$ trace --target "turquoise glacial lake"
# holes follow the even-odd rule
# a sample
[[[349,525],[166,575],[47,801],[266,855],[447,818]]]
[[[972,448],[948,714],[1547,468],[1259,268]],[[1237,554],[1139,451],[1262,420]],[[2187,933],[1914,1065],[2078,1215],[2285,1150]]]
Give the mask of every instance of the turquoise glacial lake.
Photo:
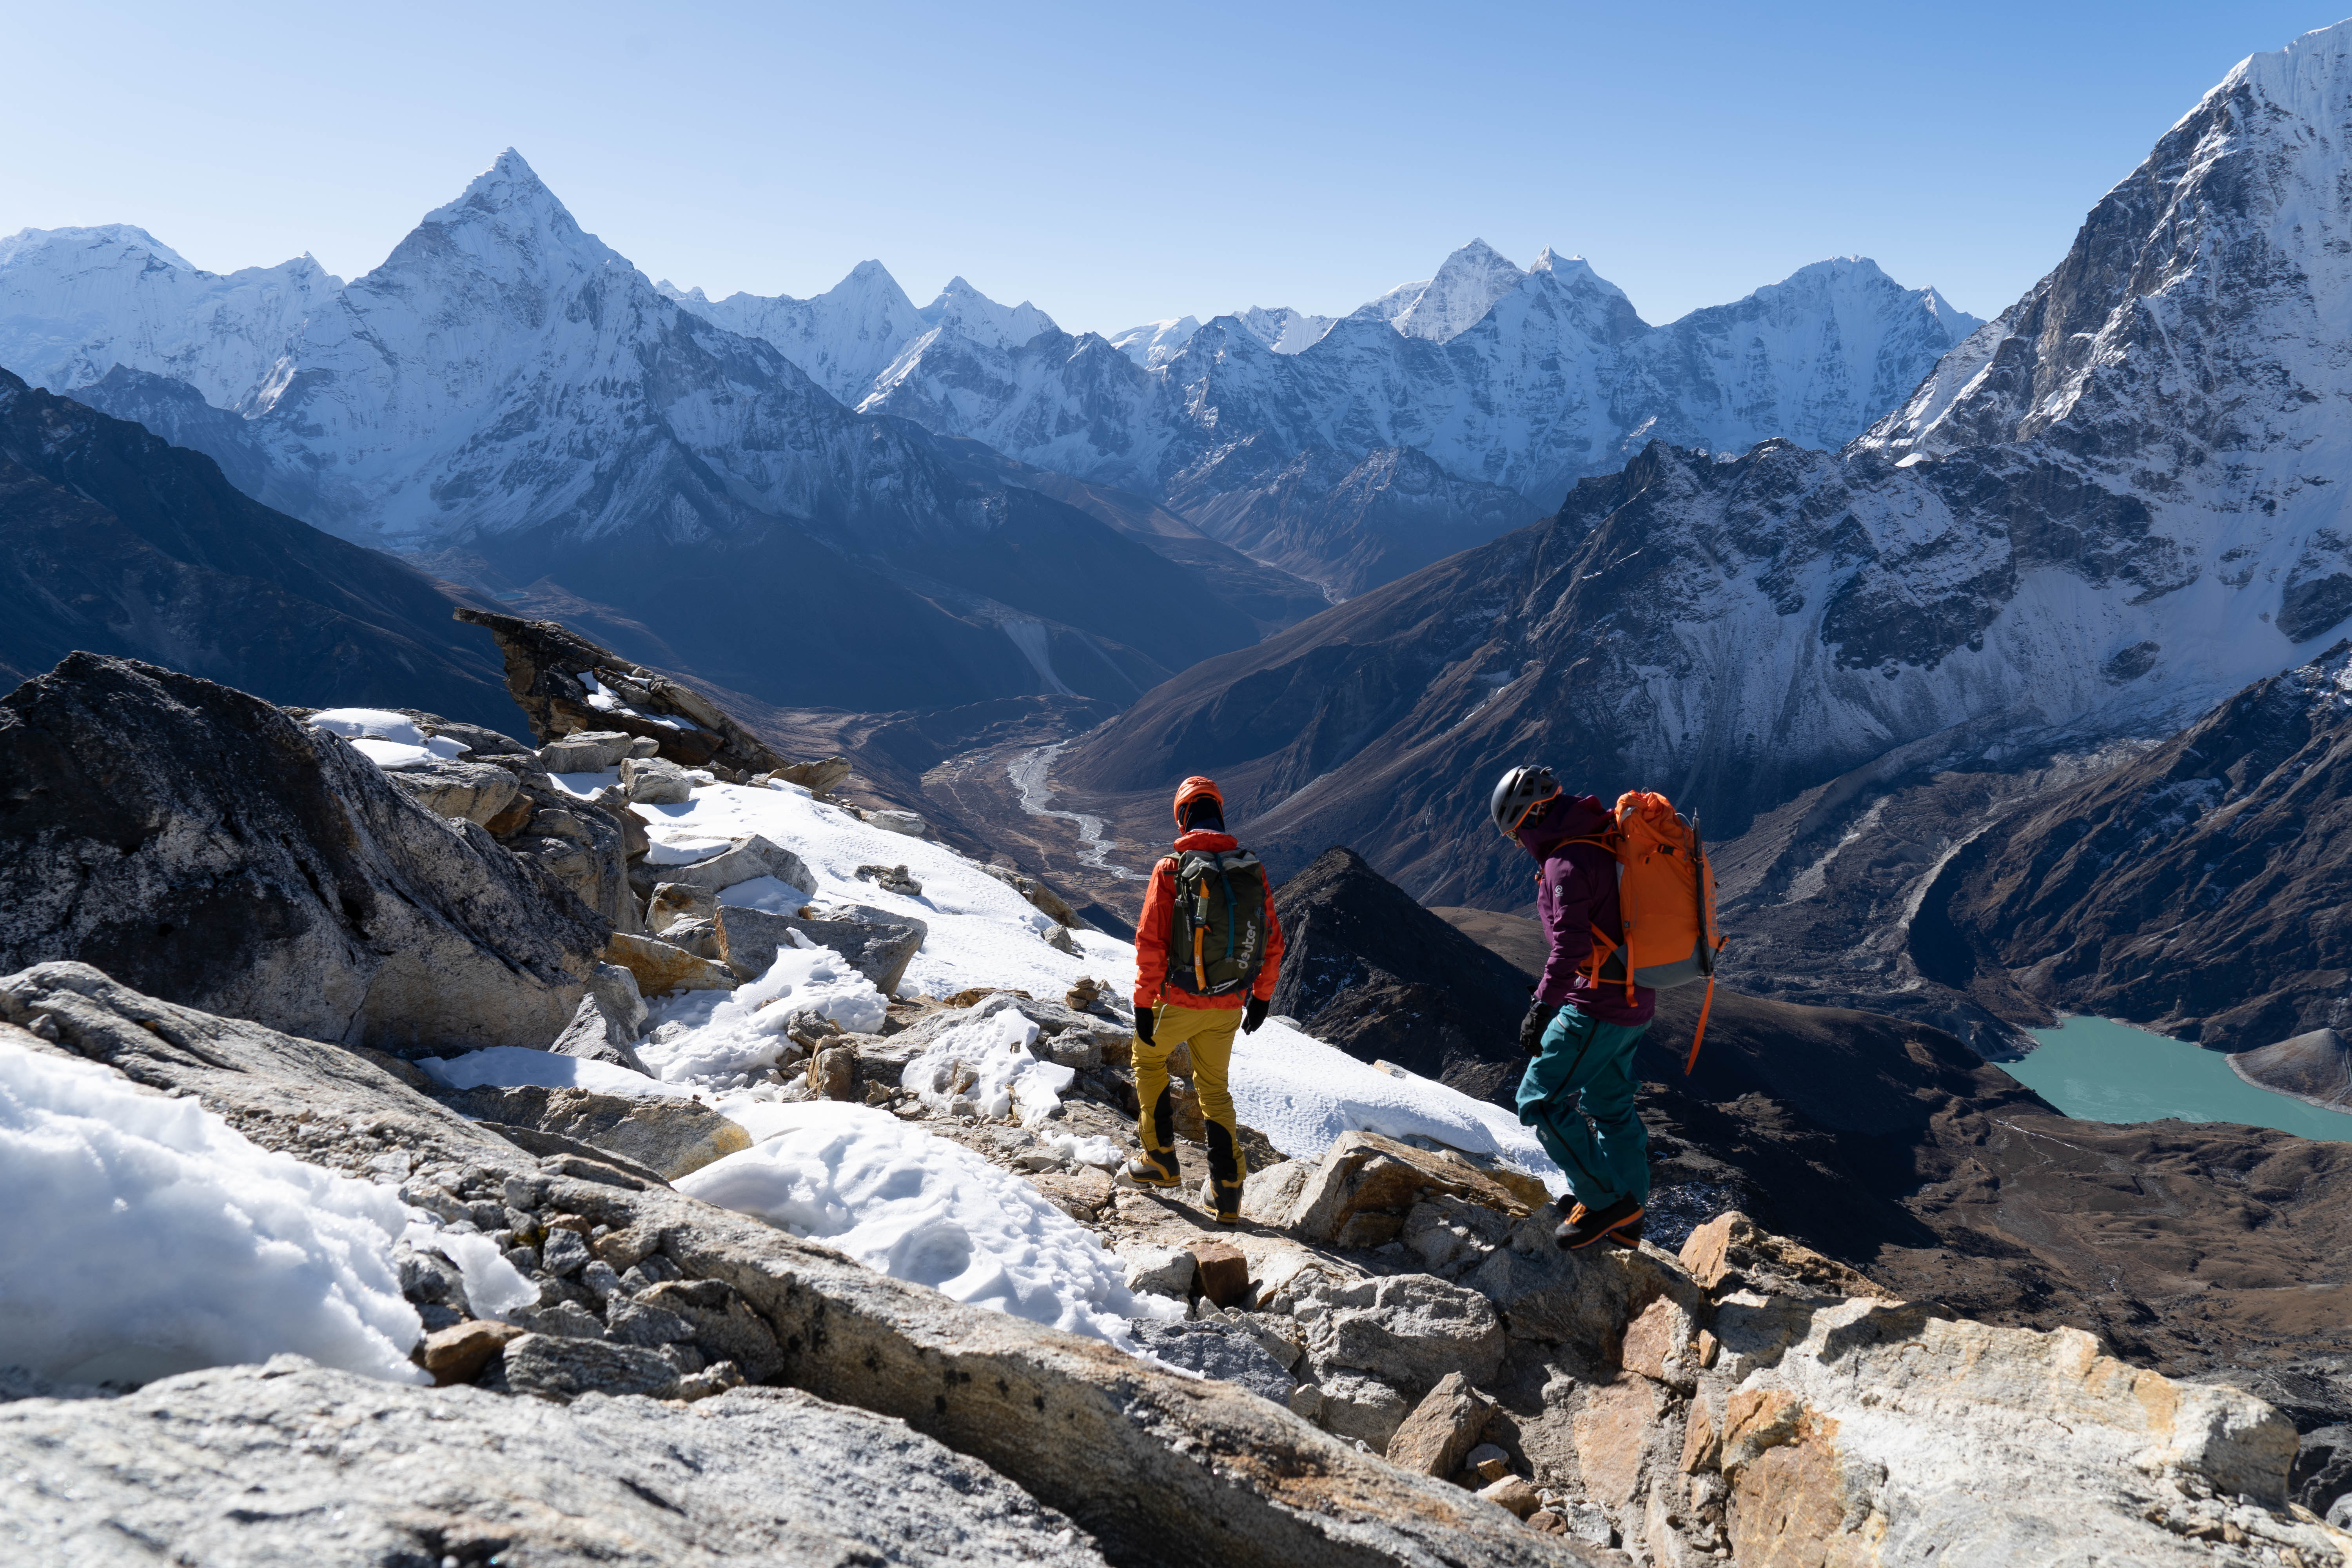
[[[2071,1117],[2117,1123],[2174,1119],[2190,1121],[2224,1121],[2273,1128],[2313,1140],[2352,1142],[2352,1115],[2332,1112],[2248,1084],[2232,1071],[2223,1054],[2105,1018],[2076,1016],[2054,1027],[2030,1031],[2040,1045],[2021,1060],[1998,1064]]]

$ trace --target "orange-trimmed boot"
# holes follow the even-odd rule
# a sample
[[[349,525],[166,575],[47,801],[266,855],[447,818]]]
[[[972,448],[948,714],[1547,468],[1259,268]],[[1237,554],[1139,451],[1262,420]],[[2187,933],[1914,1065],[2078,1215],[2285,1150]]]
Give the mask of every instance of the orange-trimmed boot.
[[[1641,1202],[1627,1195],[1596,1210],[1579,1202],[1571,1208],[1565,1221],[1555,1229],[1555,1239],[1559,1247],[1571,1250],[1586,1248],[1626,1226],[1637,1226],[1646,1213]]]

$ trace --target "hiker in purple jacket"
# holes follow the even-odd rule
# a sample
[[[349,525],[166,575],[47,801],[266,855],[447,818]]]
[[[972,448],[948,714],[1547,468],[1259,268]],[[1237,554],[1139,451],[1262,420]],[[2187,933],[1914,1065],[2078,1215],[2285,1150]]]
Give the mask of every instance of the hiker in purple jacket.
[[[1581,1248],[1606,1237],[1629,1247],[1639,1243],[1650,1184],[1646,1133],[1635,1110],[1634,1051],[1654,1014],[1654,992],[1634,986],[1630,1003],[1622,983],[1597,984],[1590,971],[1595,929],[1622,945],[1613,812],[1594,795],[1567,796],[1548,769],[1520,766],[1506,773],[1491,797],[1491,816],[1538,863],[1538,911],[1549,945],[1546,965],[1520,1033],[1520,1044],[1532,1058],[1516,1095],[1518,1113],[1567,1176],[1570,1191],[1555,1239],[1564,1247]]]

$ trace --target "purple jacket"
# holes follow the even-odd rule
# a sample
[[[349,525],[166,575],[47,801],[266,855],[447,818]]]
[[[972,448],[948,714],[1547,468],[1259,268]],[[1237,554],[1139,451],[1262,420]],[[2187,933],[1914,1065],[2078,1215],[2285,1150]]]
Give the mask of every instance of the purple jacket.
[[[1630,1026],[1648,1024],[1654,1010],[1654,991],[1636,985],[1630,1006],[1622,983],[1596,986],[1577,970],[1588,961],[1593,949],[1592,928],[1622,941],[1616,858],[1602,845],[1563,841],[1599,836],[1613,827],[1613,814],[1594,795],[1558,798],[1517,833],[1521,845],[1538,860],[1538,912],[1550,948],[1536,997],[1544,1003],[1569,1005],[1605,1023]]]

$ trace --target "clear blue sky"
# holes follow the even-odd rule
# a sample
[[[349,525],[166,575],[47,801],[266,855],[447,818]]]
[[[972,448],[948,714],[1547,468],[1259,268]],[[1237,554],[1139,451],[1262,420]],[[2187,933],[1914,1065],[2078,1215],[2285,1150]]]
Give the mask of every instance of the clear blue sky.
[[[2261,0],[1996,5],[1255,4],[1225,5],[52,5],[0,0],[8,89],[0,99],[0,228],[131,221],[215,270],[311,253],[345,278],[373,268],[423,212],[452,197],[507,144],[519,147],[583,224],[653,275],[711,290],[807,295],[877,256],[921,303],[955,272],[1003,300],[1032,300],[1075,331],[1262,304],[1337,312],[1413,277],[1475,235],[1525,266],[1545,244],[1586,256],[1654,321],[1735,297],[1824,256],[1859,253],[1981,315],[2001,310],[2060,258],[2086,208],[2238,59],[2339,19],[2334,11]]]

